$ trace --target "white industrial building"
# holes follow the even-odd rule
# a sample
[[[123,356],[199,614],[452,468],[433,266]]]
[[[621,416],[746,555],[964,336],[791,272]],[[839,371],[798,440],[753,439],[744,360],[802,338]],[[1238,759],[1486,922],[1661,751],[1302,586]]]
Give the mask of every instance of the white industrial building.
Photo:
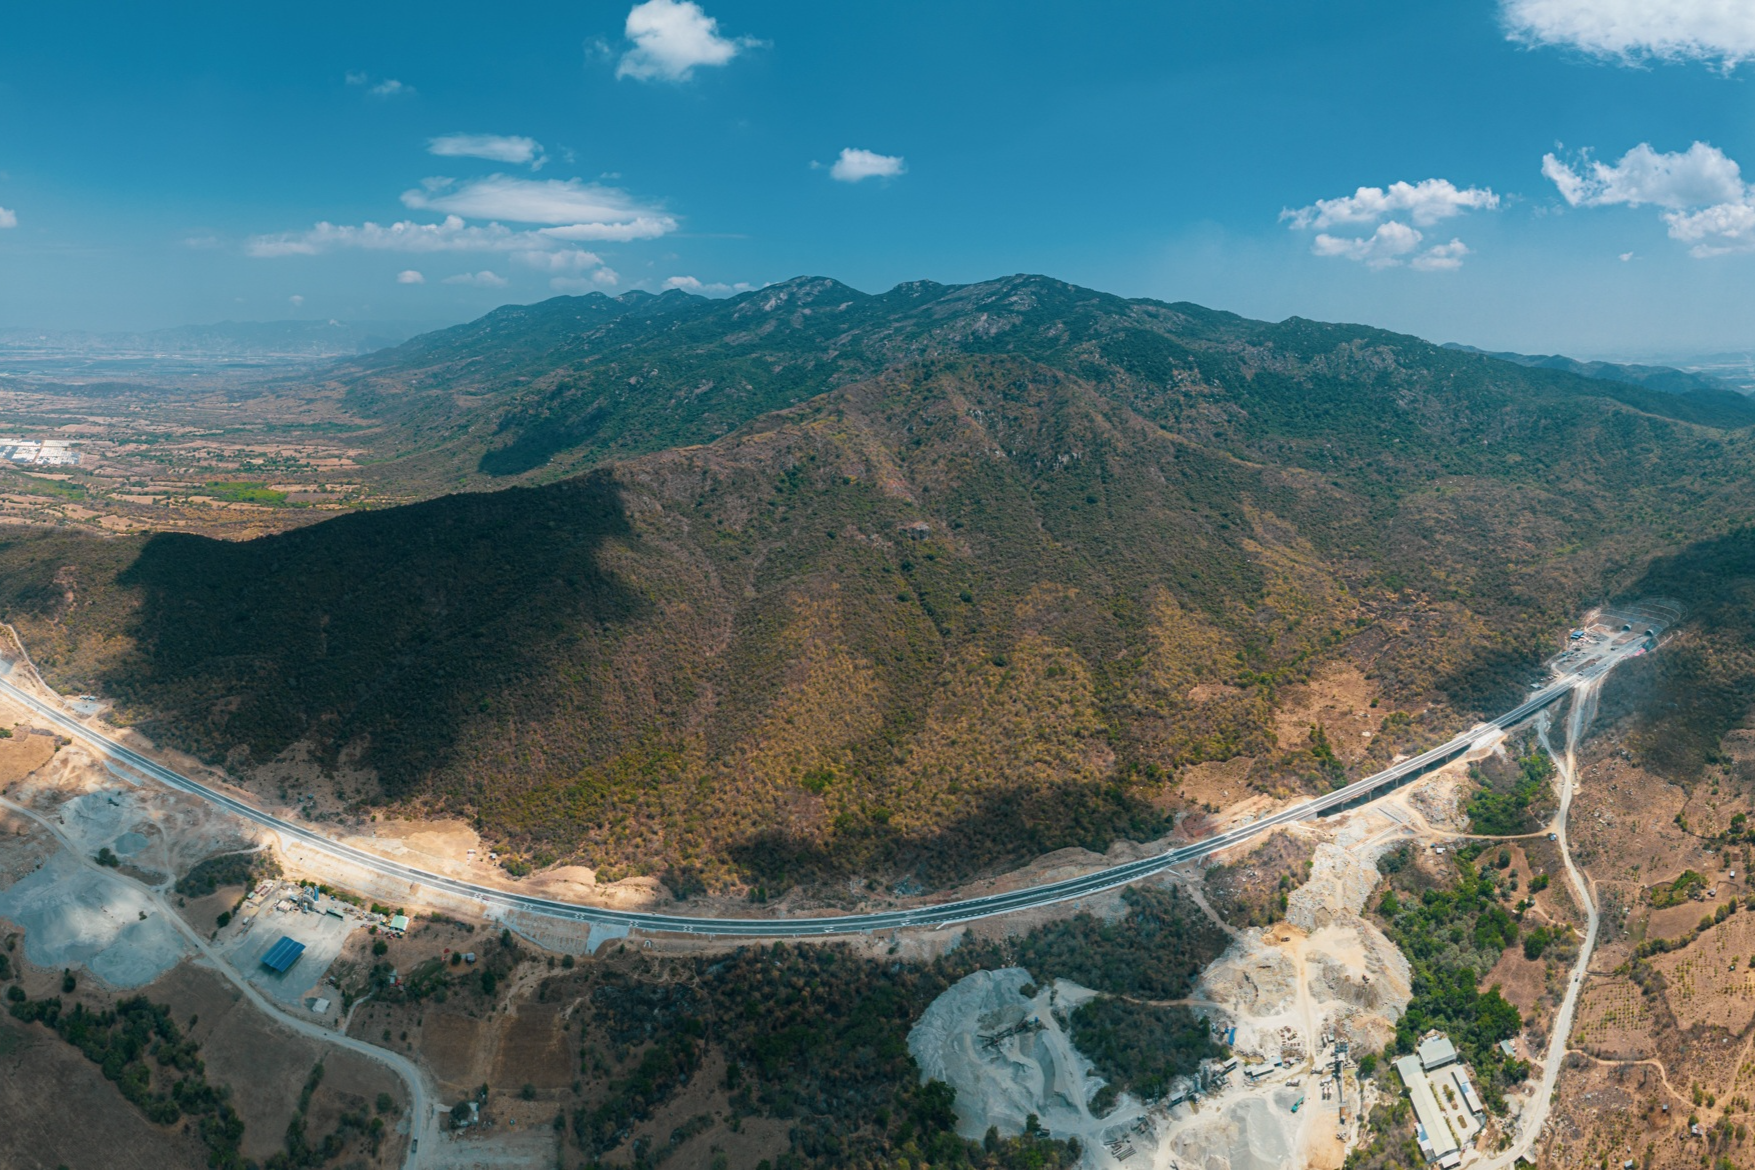
[[[1434,1094],[1417,1056],[1409,1055],[1396,1060],[1396,1068],[1407,1087],[1416,1118],[1417,1138],[1421,1152],[1429,1160],[1447,1168],[1459,1165],[1461,1160],[1461,1148]]]
[[[1435,1033],[1422,1040],[1414,1055],[1404,1056],[1394,1063],[1408,1091],[1417,1121],[1417,1138],[1423,1156],[1448,1170],[1461,1164],[1463,1148],[1479,1133],[1485,1121],[1485,1109],[1452,1042],[1441,1033]]]
[[[1434,1034],[1421,1042],[1416,1050],[1423,1071],[1430,1072],[1445,1067],[1457,1061],[1459,1057],[1453,1043],[1444,1034]]]
[[[69,440],[29,440],[0,445],[0,457],[15,464],[42,466],[70,466],[79,464],[79,455]]]

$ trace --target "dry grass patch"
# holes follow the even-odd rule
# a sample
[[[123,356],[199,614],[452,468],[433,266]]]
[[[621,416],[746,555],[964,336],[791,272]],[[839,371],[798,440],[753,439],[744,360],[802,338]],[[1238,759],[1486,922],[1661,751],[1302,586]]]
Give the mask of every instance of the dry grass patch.
[[[515,1089],[529,1083],[539,1092],[548,1092],[568,1086],[579,1074],[575,1035],[570,1029],[570,1019],[565,1004],[524,1001],[517,1004],[515,1013],[503,1021],[489,1083]]]
[[[59,742],[55,736],[34,734],[20,729],[8,738],[0,739],[0,788],[11,785],[47,764],[58,750]]]
[[[1350,766],[1362,761],[1389,710],[1370,706],[1378,696],[1374,686],[1351,662],[1333,662],[1320,669],[1307,684],[1290,689],[1275,716],[1275,735],[1282,749],[1301,746],[1308,741],[1311,725],[1322,726],[1335,755]]]
[[[6,1018],[0,1021],[0,1135],[0,1167],[103,1167],[107,1170],[153,1170],[206,1165],[206,1149],[199,1140],[177,1128],[164,1129],[151,1125],[81,1052],[39,1025],[22,1026]]]
[[[1570,1043],[1605,1059],[1630,1060],[1650,1057],[1656,1051],[1651,1031],[1655,1024],[1654,1016],[1641,990],[1629,980],[1621,978],[1592,981],[1580,999]]]
[[[1693,944],[1682,950],[1652,957],[1650,964],[1665,978],[1664,998],[1682,1030],[1698,1026],[1723,1027],[1733,1034],[1741,1033],[1755,1016],[1755,916],[1737,913],[1701,935]]]

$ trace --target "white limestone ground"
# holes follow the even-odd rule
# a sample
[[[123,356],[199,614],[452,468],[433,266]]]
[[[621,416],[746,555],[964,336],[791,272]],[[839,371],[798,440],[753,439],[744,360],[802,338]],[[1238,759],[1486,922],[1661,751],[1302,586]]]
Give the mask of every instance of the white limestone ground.
[[[1303,1058],[1257,1085],[1236,1084],[1193,1109],[1175,1109],[1153,1166],[1208,1170],[1264,1170],[1268,1166],[1340,1166],[1347,1142],[1336,1135],[1355,1132],[1359,1106],[1357,1083],[1349,1079],[1346,1130],[1340,1128],[1340,1098],[1322,1099],[1314,1064],[1325,1031],[1350,1043],[1353,1053],[1377,1051],[1392,1038],[1394,1025],[1411,997],[1411,971],[1405,958],[1379,929],[1359,914],[1379,878],[1374,864],[1382,849],[1363,839],[1368,820],[1361,817],[1322,827],[1335,838],[1317,846],[1309,880],[1289,897],[1286,922],[1263,930],[1244,932],[1203,975],[1196,996],[1227,1005],[1225,1010],[1197,1009],[1237,1028],[1233,1051],[1244,1061],[1280,1059],[1283,1040],[1290,1035]],[[1301,1074],[1302,1086],[1294,1091],[1286,1082]],[[1290,1108],[1300,1095],[1306,1099],[1295,1115]]]
[[[1062,979],[1049,986],[1032,986],[1030,973],[1022,968],[976,971],[949,988],[930,1005],[910,1033],[908,1044],[925,1078],[943,1080],[957,1090],[958,1131],[965,1137],[980,1139],[991,1125],[1006,1134],[1019,1134],[1032,1113],[1055,1138],[1077,1137],[1088,1150],[1144,1114],[1144,1106],[1125,1096],[1106,1118],[1092,1116],[1088,1101],[1104,1083],[1072,1043],[1061,1022],[1096,993]],[[1035,1027],[993,1043],[985,1040],[1026,1022]]]
[[[72,845],[49,854],[43,865],[0,892],[0,917],[22,927],[25,958],[49,969],[82,967],[114,988],[125,989],[148,985],[191,953],[181,933],[167,920],[139,880],[156,880],[167,886],[173,875],[208,853],[247,844],[235,826],[200,803],[125,782],[77,745],[62,748],[47,765],[17,785],[8,797],[50,819]],[[106,846],[132,867],[133,877],[85,863]]]
[[[1204,973],[1192,996],[1226,1006],[1195,1009],[1219,1025],[1237,1027],[1234,1050],[1243,1059],[1277,1060],[1288,1037],[1303,1057],[1254,1085],[1237,1073],[1227,1088],[1169,1111],[1123,1094],[1110,1114],[1094,1118],[1087,1103],[1103,1082],[1071,1043],[1060,1021],[1094,992],[1063,981],[1024,997],[1032,976],[1022,969],[977,972],[958,982],[931,1004],[909,1036],[909,1046],[927,1079],[942,1079],[956,1089],[960,1133],[978,1139],[991,1124],[1005,1134],[1018,1134],[1032,1112],[1053,1136],[1079,1138],[1087,1167],[1168,1170],[1279,1170],[1280,1166],[1339,1167],[1360,1107],[1358,1083],[1349,1075],[1346,1088],[1347,1130],[1341,1130],[1340,1098],[1323,1098],[1314,1066],[1324,1031],[1351,1042],[1355,1053],[1377,1050],[1387,1042],[1412,993],[1407,959],[1360,913],[1379,878],[1375,866],[1388,820],[1366,814],[1299,828],[1326,838],[1316,849],[1310,879],[1289,897],[1286,922],[1264,930],[1245,930]],[[1027,1020],[1041,1027],[992,1044],[983,1041]]]
[[[1296,1124],[1287,1125],[1288,1119],[1297,1120],[1288,1110],[1300,1093],[1283,1087],[1262,1094],[1247,1096],[1185,1120],[1168,1135],[1161,1152],[1151,1165],[1176,1165],[1204,1170],[1279,1170],[1295,1163],[1293,1159]]]
[[[52,969],[82,966],[114,988],[130,988],[147,985],[181,961],[187,952],[182,936],[163,918],[146,891],[123,877],[93,871],[63,850],[54,854],[41,868],[0,893],[0,916],[23,927],[25,957],[35,965]]]

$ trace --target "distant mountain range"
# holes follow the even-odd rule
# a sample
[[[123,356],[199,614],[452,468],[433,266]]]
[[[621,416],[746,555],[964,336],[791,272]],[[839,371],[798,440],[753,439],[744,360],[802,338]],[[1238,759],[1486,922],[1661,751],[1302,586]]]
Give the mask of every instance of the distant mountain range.
[[[1653,558],[1755,523],[1755,401],[1709,388],[1680,393],[1500,360],[1358,325],[1254,321],[1193,305],[1122,299],[1037,276],[952,287],[917,282],[873,296],[815,277],[716,302],[677,294],[570,297],[505,310],[336,367],[333,387],[381,425],[379,457],[433,498],[239,543],[178,534],[100,538],[9,531],[0,541],[0,610],[63,690],[104,692],[151,735],[244,771],[294,752],[377,777],[349,784],[362,807],[400,800],[468,815],[520,867],[566,858],[618,874],[661,873],[677,890],[816,882],[845,891],[850,874],[940,885],[1063,847],[1152,837],[1193,806],[1177,778],[1202,761],[1241,759],[1235,781],[1271,793],[1316,791],[1508,704],[1556,634],[1591,600],[1662,583],[1691,607],[1718,589],[1755,597],[1755,557],[1724,544],[1696,572],[1653,576]],[[1686,669],[1687,709],[1693,730],[1660,739],[1673,759],[1697,763],[1748,705],[1713,700],[1755,677],[1732,606],[1723,647],[1691,657],[1684,640],[1654,658]],[[1304,683],[1331,677],[1381,703],[1361,735],[1312,731]],[[445,495],[460,482],[504,489]]]
[[[1583,361],[1559,355],[1529,355],[1512,352],[1493,352],[1454,342],[1446,344],[1444,348],[1479,354],[1533,368],[1559,370],[1587,377],[1638,385],[1668,393],[1691,394],[1726,392],[1747,393],[1745,387],[1726,378],[1664,366],[1616,363],[1604,361]]]
[[[374,475],[404,481],[419,495],[447,486],[558,478],[609,459],[715,439],[759,416],[907,362],[941,360],[960,355],[1015,356],[1103,382],[1131,385],[1160,381],[1190,355],[1190,346],[1245,347],[1316,326],[1295,318],[1274,326],[1193,305],[1126,299],[1040,277],[1021,276],[959,287],[912,281],[880,294],[865,294],[826,277],[800,278],[720,301],[682,293],[569,296],[495,310],[477,321],[413,338],[400,346],[339,364],[328,379],[351,413],[379,423]],[[1611,397],[1676,417],[1731,426],[1755,422],[1755,402],[1706,383],[1649,385],[1627,376],[1612,380]],[[1375,339],[1393,336],[1357,327],[1324,326]],[[1587,376],[1580,370],[1554,369],[1551,376]],[[1410,337],[1392,341],[1436,350]]]
[[[133,358],[249,357],[312,360],[359,355],[398,344],[430,327],[412,322],[347,323],[334,320],[289,320],[265,322],[223,322],[138,332],[47,331],[24,329],[0,329],[0,360],[62,356]]]

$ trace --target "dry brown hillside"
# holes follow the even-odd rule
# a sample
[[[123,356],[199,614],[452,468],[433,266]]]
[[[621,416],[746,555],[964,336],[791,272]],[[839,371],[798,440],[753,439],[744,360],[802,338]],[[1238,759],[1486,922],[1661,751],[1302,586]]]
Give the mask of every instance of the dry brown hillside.
[[[235,544],[176,534],[108,541],[26,534],[0,545],[0,605],[60,687],[109,693],[144,731],[245,772],[292,752],[375,779],[346,790],[358,814],[388,800],[463,811],[507,850],[514,870],[564,859],[620,874],[660,873],[675,890],[747,885],[757,897],[809,878],[940,885],[1061,847],[1159,835],[1179,808],[1204,802],[1194,765],[1228,759],[1244,782],[1281,794],[1330,785],[1507,700],[1578,605],[1634,582],[1649,555],[1680,535],[1726,531],[1750,514],[1747,457],[1718,430],[1585,379],[1519,368],[1366,330],[1294,322],[1224,335],[1213,325],[1152,383],[1111,363],[1082,374],[1014,356],[916,360],[751,422],[711,444],[657,452],[542,487],[452,496]]]

